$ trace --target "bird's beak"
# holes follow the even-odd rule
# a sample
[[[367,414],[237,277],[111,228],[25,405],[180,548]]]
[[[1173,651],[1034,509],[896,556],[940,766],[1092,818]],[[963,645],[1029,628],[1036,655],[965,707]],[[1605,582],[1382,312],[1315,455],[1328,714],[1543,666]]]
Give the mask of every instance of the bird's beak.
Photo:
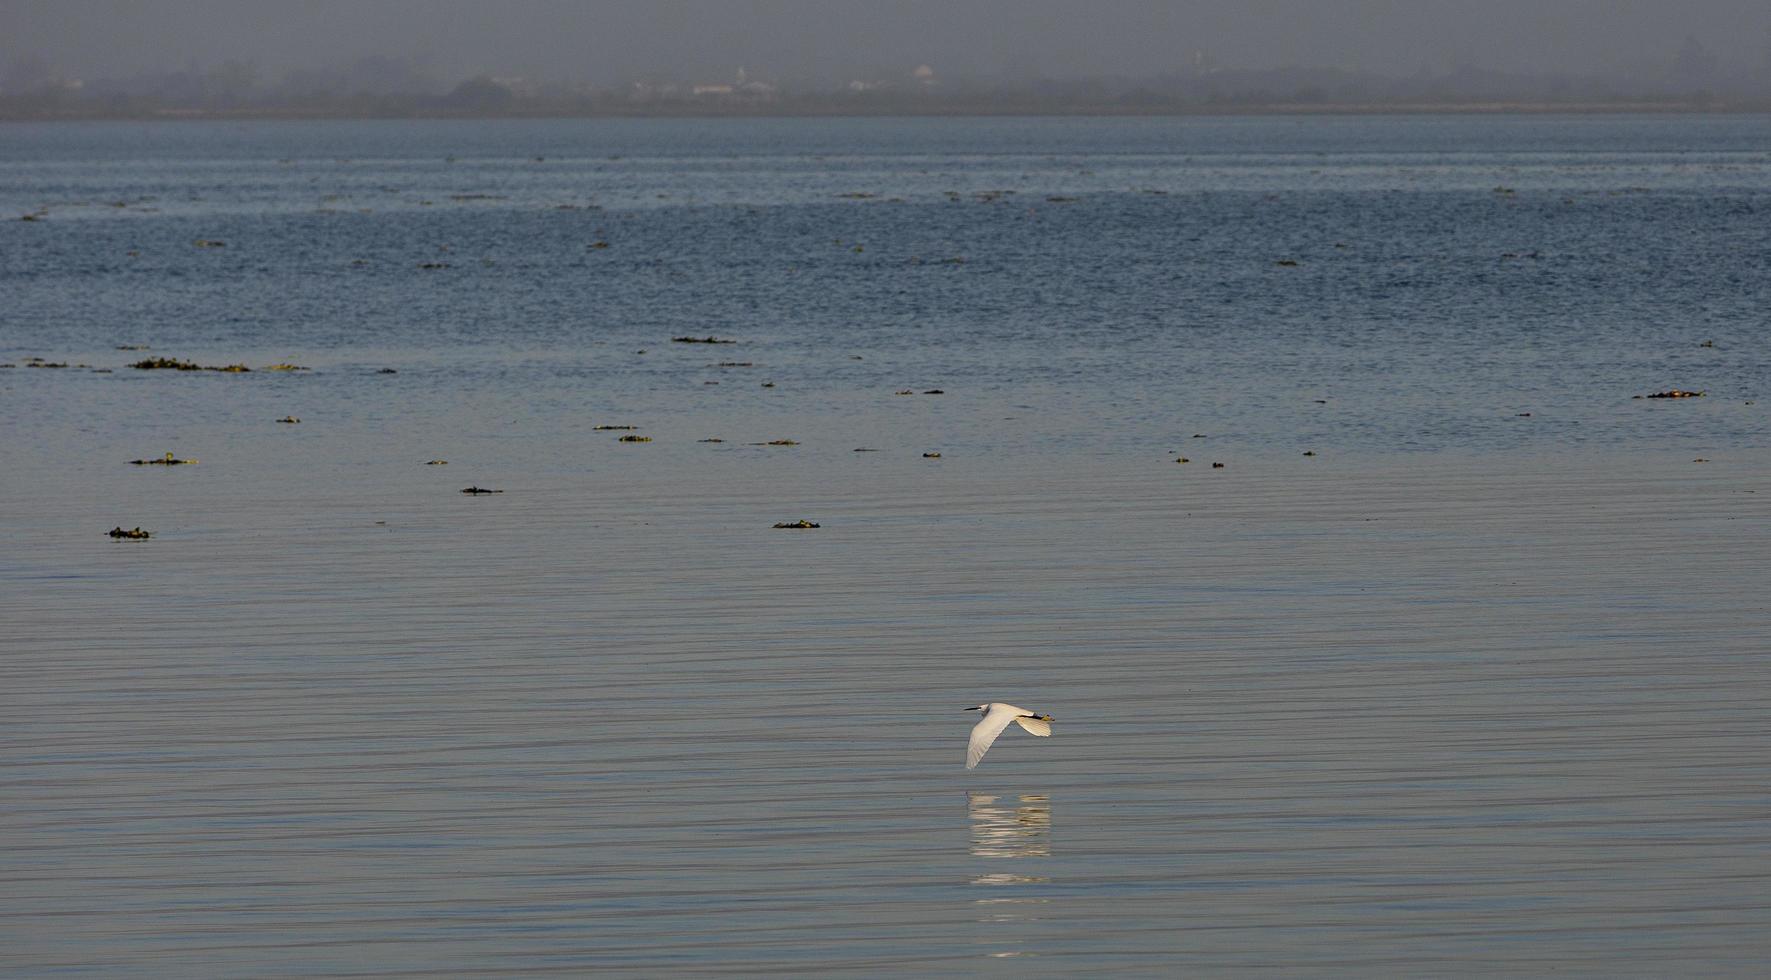
[[[978,707],[975,706],[962,709],[967,711],[982,710]]]

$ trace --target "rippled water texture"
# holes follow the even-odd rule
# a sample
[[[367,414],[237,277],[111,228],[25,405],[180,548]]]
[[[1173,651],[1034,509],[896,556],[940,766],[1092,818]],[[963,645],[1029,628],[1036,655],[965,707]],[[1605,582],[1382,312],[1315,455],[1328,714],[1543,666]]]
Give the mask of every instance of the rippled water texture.
[[[0,125],[0,565],[0,968],[21,975],[1018,972],[1045,975],[1758,975],[1771,951],[1771,473],[1766,407],[1771,121],[1760,117],[1394,119],[598,121]],[[1055,715],[1053,739],[1007,731],[975,772],[962,769],[972,704],[1003,699]],[[131,370],[148,356],[251,366],[248,373]],[[195,465],[129,466],[171,452]],[[1703,398],[1634,398],[1678,387]]]

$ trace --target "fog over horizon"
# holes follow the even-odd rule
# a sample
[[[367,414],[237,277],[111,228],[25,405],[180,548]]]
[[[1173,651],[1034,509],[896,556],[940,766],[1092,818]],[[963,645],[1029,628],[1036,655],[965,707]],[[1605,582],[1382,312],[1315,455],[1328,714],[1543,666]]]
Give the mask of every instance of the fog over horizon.
[[[1226,69],[1327,68],[1394,75],[1445,73],[1462,67],[1520,74],[1626,74],[1696,52],[1720,74],[1771,77],[1771,5],[1761,0],[1413,0],[1105,0],[1091,4],[1046,0],[514,0],[495,5],[471,0],[7,0],[0,4],[0,84],[34,78],[117,78],[243,63],[268,83],[298,71],[327,71],[372,57],[393,59],[444,86],[477,74],[613,86],[642,78],[728,80],[741,65],[760,78],[817,81],[904,74],[924,63],[945,77],[1025,79],[1157,75],[1205,67]]]

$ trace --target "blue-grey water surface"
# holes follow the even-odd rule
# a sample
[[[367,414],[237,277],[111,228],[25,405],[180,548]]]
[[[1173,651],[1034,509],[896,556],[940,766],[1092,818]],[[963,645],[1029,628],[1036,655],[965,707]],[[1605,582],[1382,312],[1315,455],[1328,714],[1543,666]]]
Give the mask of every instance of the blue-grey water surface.
[[[1766,391],[1771,285],[1771,117],[1517,117],[64,123],[0,125],[0,620],[0,968],[19,975],[877,974],[960,969],[1051,975],[1757,974],[1771,953],[1771,463]],[[1056,715],[1055,738],[1005,734],[976,772],[962,769],[968,705],[1004,699]],[[147,356],[251,366],[251,373],[134,371]],[[104,531],[141,525],[150,541],[112,541]],[[171,452],[196,466],[129,466]],[[1703,398],[1633,398],[1678,387]]]

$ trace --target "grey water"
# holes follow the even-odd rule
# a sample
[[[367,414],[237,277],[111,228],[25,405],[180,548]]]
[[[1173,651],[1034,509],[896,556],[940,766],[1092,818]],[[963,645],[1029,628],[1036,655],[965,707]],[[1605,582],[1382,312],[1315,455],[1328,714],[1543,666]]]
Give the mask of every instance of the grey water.
[[[128,122],[0,125],[0,393],[0,968],[18,975],[872,974],[959,968],[1006,973],[1756,975],[1771,952],[1771,474],[1766,311],[1771,299],[1771,118],[1752,116]],[[1003,699],[1055,715],[1053,739],[1006,733],[975,772],[962,769],[969,705]],[[131,369],[151,357],[252,368],[244,373]],[[130,466],[171,452],[194,466]]]

